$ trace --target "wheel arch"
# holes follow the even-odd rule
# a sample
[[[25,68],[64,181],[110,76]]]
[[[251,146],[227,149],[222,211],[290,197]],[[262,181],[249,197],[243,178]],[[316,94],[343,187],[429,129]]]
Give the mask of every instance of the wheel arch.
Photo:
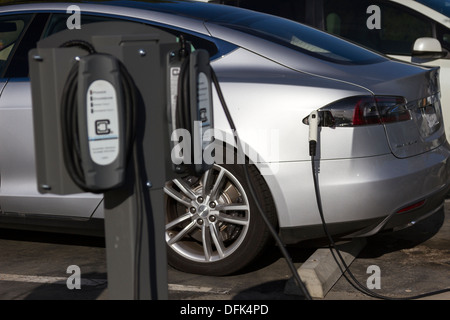
[[[280,212],[287,212],[288,206],[285,198],[281,190],[277,177],[278,167],[278,163],[270,163],[266,162],[256,150],[250,145],[246,145],[244,152],[245,160],[249,161],[252,157],[254,160],[256,155],[258,160],[249,162],[254,165],[260,174],[262,178],[267,186],[271,194],[275,208],[276,222],[276,227],[278,232],[280,221],[284,220],[280,218]],[[224,152],[229,152],[229,154],[238,153],[238,149],[236,145],[231,144],[227,141],[220,140],[216,140],[216,148],[221,147],[226,151]]]

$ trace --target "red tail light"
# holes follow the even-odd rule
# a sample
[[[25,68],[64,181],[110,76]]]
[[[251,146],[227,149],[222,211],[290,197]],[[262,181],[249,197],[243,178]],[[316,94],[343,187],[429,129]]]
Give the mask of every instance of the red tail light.
[[[320,109],[322,111],[331,114],[333,124],[338,127],[348,127],[368,125],[373,125],[397,122],[402,121],[406,121],[411,119],[411,112],[407,107],[405,98],[394,96],[356,96],[339,100]]]

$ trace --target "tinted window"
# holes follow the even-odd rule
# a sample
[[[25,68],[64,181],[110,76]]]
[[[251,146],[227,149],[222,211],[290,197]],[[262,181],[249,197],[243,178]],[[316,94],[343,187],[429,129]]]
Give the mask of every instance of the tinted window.
[[[32,17],[32,15],[15,15],[13,16],[4,16],[0,17],[0,74],[3,74],[9,61],[10,61],[13,54],[26,28]]]
[[[43,36],[44,38],[61,31],[67,30],[67,20],[69,16],[68,14],[62,14],[52,14],[47,27],[45,31]],[[81,14],[81,26],[91,23],[109,21],[119,20],[120,19],[109,18],[111,17],[98,16]]]
[[[23,20],[28,25],[22,29],[22,32],[19,38],[15,43],[5,70],[3,76],[8,78],[15,77],[17,78],[28,77],[28,54],[30,50],[36,47],[36,44],[42,34],[46,22],[48,18],[48,14],[39,14],[35,15],[30,14],[21,16]]]
[[[338,63],[361,64],[383,61],[383,57],[376,54],[330,36],[324,33],[297,23],[289,19],[284,19],[274,16],[265,15],[255,12],[251,12],[225,5],[213,5],[205,3],[179,2],[173,3],[169,1],[156,3],[148,2],[133,2],[132,7],[150,9],[203,20],[211,23],[215,23],[269,40],[313,56]],[[271,8],[286,16],[288,10],[306,5],[306,0],[298,0],[296,5],[293,0],[271,1]],[[258,1],[250,1],[247,6],[253,9],[252,5],[258,5]],[[118,1],[116,5],[125,5],[130,1]],[[301,13],[295,12],[295,17],[302,17]],[[265,0],[258,6],[263,6],[269,1]],[[242,6],[241,0],[237,1],[238,6]],[[265,11],[269,10],[270,6],[265,6]],[[306,20],[307,11],[304,15]]]
[[[275,15],[297,21],[304,22],[307,18],[307,13],[306,0],[279,0],[275,1],[271,0],[221,0],[220,3],[239,7],[269,14]]]
[[[324,0],[324,8],[325,30],[330,33],[338,35],[368,47],[387,54],[411,55],[413,45],[416,39],[422,37],[433,37],[433,23],[425,17],[407,9],[407,8],[382,1],[371,0],[343,1]],[[380,24],[380,28],[370,28],[366,25],[368,20],[374,13],[373,12],[367,13],[367,8],[371,5],[377,5],[380,9],[379,16]]]
[[[449,28],[446,27],[439,24],[436,24],[436,36],[437,38],[440,42],[442,47],[447,50],[450,51],[450,32]]]
[[[229,15],[223,18],[210,19],[212,22],[256,36],[282,45],[321,59],[343,64],[361,64],[374,63],[383,61],[383,57],[372,52],[313,28],[298,23],[294,21],[273,16],[255,13],[256,14],[249,14],[245,12],[238,12],[234,15]]]
[[[215,55],[218,51],[216,46],[212,43],[202,38],[198,37],[188,34],[162,27],[157,27],[162,30],[173,34],[176,36],[183,34],[184,38],[188,41],[192,43],[195,48],[202,48],[208,51],[211,57]],[[66,22],[69,15],[61,13],[62,14],[57,14],[53,14],[44,33],[43,37],[47,37],[55,33],[62,31],[67,30]],[[127,19],[122,18],[118,17],[104,16],[88,14],[81,14],[81,26],[91,23],[113,21],[127,21]],[[134,21],[130,21],[128,22],[141,23]]]

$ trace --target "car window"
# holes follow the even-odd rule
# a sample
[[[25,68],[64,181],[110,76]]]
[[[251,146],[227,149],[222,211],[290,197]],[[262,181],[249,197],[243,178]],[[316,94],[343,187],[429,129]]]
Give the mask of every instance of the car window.
[[[68,15],[65,13],[56,13],[52,14],[50,18],[46,28],[43,34],[43,39],[55,33],[62,31],[67,30],[67,23]],[[101,16],[81,14],[83,15],[80,15],[81,19],[81,23],[80,28],[84,25],[97,22],[114,21],[119,21],[121,19],[107,16]]]
[[[256,11],[274,15],[290,19],[296,21],[303,22],[307,20],[309,12],[308,12],[306,4],[307,0],[279,0],[275,1],[271,0],[223,0],[221,1],[211,1],[214,2],[218,2],[222,4],[235,6]]]
[[[324,12],[325,30],[331,33],[351,40],[358,43],[386,54],[407,55],[411,55],[414,42],[417,38],[424,37],[433,37],[433,22],[424,16],[416,13],[405,8],[388,2],[371,0],[343,1],[323,0]],[[379,7],[379,15],[374,17],[380,20],[379,28],[370,27],[366,24],[368,20],[374,12],[372,11],[367,12],[368,6],[375,5]]]
[[[28,54],[30,50],[35,48],[38,41],[44,37],[62,30],[66,28],[67,14],[56,14],[51,16],[50,13],[45,13],[33,14],[29,14],[5,16],[0,17],[0,71],[3,77],[8,78],[25,78],[29,76]],[[101,21],[101,17],[91,17],[91,19],[85,19],[84,23]]]
[[[65,13],[45,13],[31,14],[13,15],[6,15],[0,16],[0,77],[5,78],[27,78],[29,74],[28,54],[30,50],[35,48],[38,41],[53,34],[67,29],[67,21],[68,15]],[[177,36],[183,34],[186,40],[191,42],[194,48],[203,48],[209,51],[211,58],[218,53],[218,49],[214,43],[201,37],[162,27],[160,28]],[[83,14],[81,17],[81,26],[91,23],[109,21],[124,21],[124,18],[101,15],[93,15]],[[140,22],[133,21],[137,23],[144,23]]]
[[[376,63],[384,61],[384,57],[373,52],[337,38],[325,32],[298,23],[288,19],[282,19],[276,16],[263,14],[255,12],[251,14],[245,12],[237,11],[227,15],[211,18],[209,22],[214,23],[255,36],[259,38],[267,40],[314,57],[320,59],[340,64],[367,64]]]
[[[217,54],[218,50],[216,46],[211,42],[205,39],[184,32],[173,30],[167,27],[157,26],[161,30],[168,32],[176,36],[183,35],[186,40],[192,43],[194,48],[202,48],[208,51],[211,57]],[[54,13],[51,17],[47,26],[46,30],[44,31],[43,38],[47,37],[53,34],[67,29],[67,14],[61,13]],[[139,22],[132,20],[128,20],[124,18],[118,17],[88,14],[81,14],[81,26],[91,23],[113,21],[127,21],[137,23],[141,23],[150,24],[147,22]]]
[[[8,63],[11,59],[12,55],[18,44],[32,17],[32,15],[9,15],[7,16],[1,16],[0,19],[0,74],[4,75],[3,74],[6,68]]]
[[[16,43],[9,57],[3,73],[3,78],[24,78],[28,77],[28,54],[30,50],[36,47],[36,44],[41,35],[46,22],[48,18],[48,14],[30,14],[24,15],[24,19],[28,21],[28,25],[24,28],[20,37]]]
[[[440,42],[442,47],[448,51],[450,52],[450,29],[442,25],[437,23],[436,26],[436,37]]]

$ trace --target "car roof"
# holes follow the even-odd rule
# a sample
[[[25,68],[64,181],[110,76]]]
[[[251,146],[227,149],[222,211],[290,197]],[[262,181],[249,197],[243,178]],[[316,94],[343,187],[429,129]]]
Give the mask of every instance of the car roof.
[[[244,24],[256,21],[264,28],[277,28],[282,32],[286,32],[286,24],[296,24],[304,34],[322,34],[332,38],[336,41],[341,41],[341,45],[346,42],[324,32],[290,20],[254,11],[236,7],[196,1],[158,0],[156,1],[114,1],[70,2],[56,2],[17,4],[0,7],[1,12],[46,12],[50,11],[66,13],[70,5],[77,5],[82,14],[99,13],[106,15],[113,15],[130,18],[134,20],[151,21],[156,24],[173,27],[204,35],[248,50],[282,65],[306,72],[325,71],[330,69],[330,62],[323,59],[317,59],[318,55],[313,55],[297,48],[296,50],[279,43],[272,36],[269,40],[259,33],[248,32],[248,27]],[[386,61],[385,57],[373,52],[367,58],[368,52],[363,55],[363,50],[360,46],[361,53],[360,64]],[[276,25],[266,25],[265,19],[276,21]],[[238,27],[247,27],[247,31],[243,32]],[[356,45],[350,45],[356,48]]]
[[[150,10],[155,12],[171,14],[186,17],[197,20],[206,21],[229,14],[237,12],[247,11],[247,14],[259,14],[246,9],[193,0],[141,0],[125,1],[121,0],[117,1],[111,1],[44,1],[40,2],[30,1],[12,1],[0,4],[0,7],[3,12],[11,10],[17,11],[34,10],[65,10],[72,5],[77,5],[83,8],[93,8],[111,10],[114,8],[123,12],[124,8],[131,9]]]
[[[1,4],[0,9],[1,13],[16,12],[34,12],[47,11],[66,12],[71,5],[77,5],[80,9],[81,13],[99,13],[107,15],[115,15],[140,20],[147,20],[184,29],[188,29],[194,32],[210,35],[204,24],[207,21],[218,19],[226,19],[227,15],[245,14],[246,15],[260,15],[261,13],[241,8],[197,1],[161,0],[138,0],[136,1],[60,1],[55,2],[13,1]]]

